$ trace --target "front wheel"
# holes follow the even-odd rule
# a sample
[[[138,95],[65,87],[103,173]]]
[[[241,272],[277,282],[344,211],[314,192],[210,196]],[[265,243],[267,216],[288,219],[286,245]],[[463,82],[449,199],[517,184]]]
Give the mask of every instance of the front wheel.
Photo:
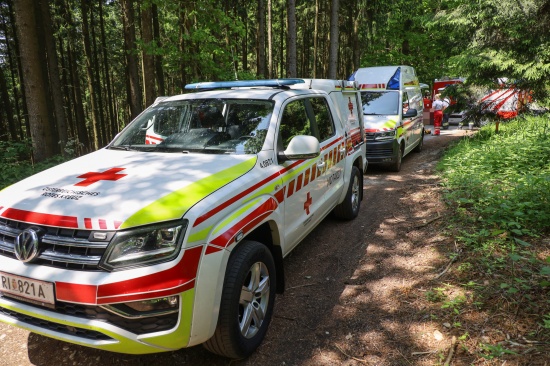
[[[261,343],[264,338],[271,319],[275,299],[276,281],[275,264],[271,253],[267,247],[259,242],[245,241],[236,248],[229,258],[225,276],[219,315],[217,326],[213,337],[204,343],[204,347],[211,352],[233,359],[244,358],[252,354]]]
[[[401,168],[402,161],[403,155],[403,151],[400,145],[398,148],[397,155],[394,162],[390,165],[390,169],[395,172],[399,172]]]
[[[334,215],[338,218],[342,219],[349,220],[353,219],[358,216],[360,205],[362,190],[362,178],[361,174],[359,170],[355,165],[352,168],[347,194],[343,202],[336,206],[333,211]]]
[[[413,151],[418,153],[422,151],[423,147],[423,143],[424,133],[422,133],[419,141],[415,147]]]

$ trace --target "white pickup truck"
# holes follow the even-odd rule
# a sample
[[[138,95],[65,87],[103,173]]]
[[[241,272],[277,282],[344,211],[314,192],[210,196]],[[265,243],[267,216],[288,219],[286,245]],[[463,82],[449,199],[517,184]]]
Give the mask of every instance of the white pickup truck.
[[[342,219],[356,218],[360,207],[366,151],[360,95],[354,82],[333,80],[285,79],[273,80],[200,83],[186,86],[196,92],[159,99],[124,129],[106,147],[33,176],[0,191],[0,321],[50,337],[77,344],[116,352],[136,354],[170,351],[203,343],[208,350],[232,358],[246,357],[258,347],[266,333],[272,315],[276,292],[284,291],[283,258],[331,212]]]

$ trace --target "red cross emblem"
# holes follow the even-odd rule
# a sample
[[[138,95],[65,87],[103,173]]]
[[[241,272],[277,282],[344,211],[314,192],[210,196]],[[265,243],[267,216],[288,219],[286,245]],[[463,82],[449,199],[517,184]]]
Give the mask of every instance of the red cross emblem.
[[[128,174],[116,174],[126,168],[112,168],[103,172],[89,172],[79,176],[76,178],[84,178],[84,180],[74,185],[77,186],[88,186],[98,181],[103,180],[108,180],[115,181],[122,178]]]
[[[304,210],[305,210],[307,215],[311,214],[310,213],[310,207],[312,203],[312,199],[310,195],[310,192],[307,193],[307,198],[304,204]]]

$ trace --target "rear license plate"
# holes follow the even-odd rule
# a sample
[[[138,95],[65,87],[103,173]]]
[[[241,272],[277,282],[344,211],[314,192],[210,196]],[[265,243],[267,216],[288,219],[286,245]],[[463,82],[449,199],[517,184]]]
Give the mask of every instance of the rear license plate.
[[[11,274],[0,272],[0,291],[6,294],[40,303],[55,305],[54,287],[53,283],[32,279]]]

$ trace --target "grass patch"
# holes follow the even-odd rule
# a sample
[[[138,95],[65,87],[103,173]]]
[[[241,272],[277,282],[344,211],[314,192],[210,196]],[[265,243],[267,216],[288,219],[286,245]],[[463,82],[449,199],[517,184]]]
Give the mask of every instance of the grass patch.
[[[453,285],[472,292],[472,297],[476,301],[444,302],[447,312],[445,317],[467,325],[469,320],[460,314],[477,310],[482,311],[491,322],[490,326],[505,335],[504,340],[493,344],[484,343],[476,347],[478,356],[488,359],[498,358],[507,359],[516,355],[515,351],[507,349],[507,345],[518,345],[526,339],[536,340],[541,347],[547,347],[550,341],[550,236],[550,116],[535,117],[531,116],[500,124],[500,132],[495,134],[494,125],[486,126],[477,133],[460,141],[449,149],[438,165],[445,193],[444,198],[454,214],[451,219],[452,235],[463,251],[453,271]],[[435,297],[438,287],[434,284],[434,290],[429,292],[436,301],[441,299]]]

